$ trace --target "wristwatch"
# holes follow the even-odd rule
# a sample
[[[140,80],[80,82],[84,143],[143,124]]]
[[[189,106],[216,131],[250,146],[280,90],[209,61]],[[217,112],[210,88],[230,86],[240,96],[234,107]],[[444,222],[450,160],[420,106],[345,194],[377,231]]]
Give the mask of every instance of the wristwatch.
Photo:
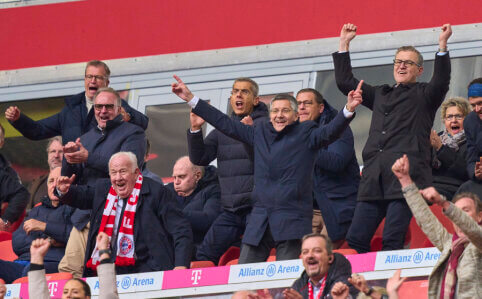
[[[106,253],[110,255],[108,256],[111,256],[111,250],[109,249],[102,249],[104,250],[99,250],[99,257]]]
[[[6,229],[9,228],[10,224],[11,223],[7,220],[2,219],[4,218],[0,218],[2,221],[4,225],[4,226]]]

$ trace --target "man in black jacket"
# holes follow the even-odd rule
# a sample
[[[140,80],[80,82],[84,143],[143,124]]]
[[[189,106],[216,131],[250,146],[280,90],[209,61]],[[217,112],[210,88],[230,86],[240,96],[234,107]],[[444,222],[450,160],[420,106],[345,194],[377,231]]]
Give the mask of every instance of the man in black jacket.
[[[218,130],[214,130],[203,139],[201,127],[204,122],[202,119],[191,113],[191,128],[187,131],[189,154],[190,159],[194,164],[206,166],[217,158],[219,183],[221,190],[221,202],[223,211],[217,218],[206,235],[204,241],[198,249],[196,260],[209,260],[217,263],[222,254],[232,245],[239,245],[241,236],[244,232],[246,225],[246,218],[252,208],[251,193],[253,186],[253,148],[224,134]],[[251,120],[256,123],[268,116],[268,110],[265,104],[259,101],[258,93],[259,89],[258,84],[252,79],[243,77],[235,80],[231,92],[230,103],[232,110],[231,118],[237,121],[246,121]]]
[[[450,60],[447,50],[447,42],[452,32],[450,25],[445,24],[439,37],[439,51],[436,56],[433,75],[430,83],[417,83],[417,78],[423,73],[423,57],[413,46],[400,47],[395,54],[393,73],[396,84],[391,86],[387,84],[378,87],[363,83],[363,105],[373,111],[368,139],[363,151],[364,166],[358,192],[358,200],[354,217],[346,238],[349,245],[360,253],[369,251],[371,239],[381,221],[386,217],[383,239],[383,250],[393,250],[403,248],[405,236],[412,215],[402,195],[400,185],[389,168],[403,153],[407,153],[412,161],[416,161],[417,166],[411,175],[420,188],[428,187],[432,181],[430,161],[431,149],[429,138],[436,111],[444,99],[450,83]],[[348,51],[350,42],[356,36],[356,25],[346,23],[341,30],[339,52],[333,54],[335,69],[335,77],[339,90],[346,94],[360,82],[353,75]]]
[[[104,62],[97,60],[92,60],[87,63],[84,76],[84,91],[78,94],[65,98],[65,107],[58,113],[47,118],[35,121],[25,115],[15,106],[10,106],[5,112],[6,119],[25,137],[32,140],[40,140],[49,138],[60,135],[64,144],[73,141],[97,125],[94,117],[93,104],[93,98],[98,89],[109,86],[110,69]],[[131,107],[123,99],[122,104],[126,120],[141,127],[145,130],[148,124],[148,118],[144,115]]]
[[[88,236],[87,249],[85,254],[86,266],[84,270],[84,276],[92,276],[102,254],[96,247],[96,237],[99,232],[106,232],[111,238],[111,256],[116,265],[116,273],[121,274],[182,269],[189,267],[192,250],[192,233],[189,222],[185,219],[172,191],[152,180],[141,176],[136,157],[132,152],[118,152],[109,159],[109,169],[110,179],[98,179],[93,187],[88,185],[71,185],[74,181],[74,175],[70,178],[65,176],[58,178],[57,191],[61,197],[61,201],[80,209],[92,209],[90,220],[91,225]]]
[[[348,279],[351,277],[352,271],[350,262],[342,255],[337,253],[332,253],[332,244],[329,238],[316,233],[303,236],[301,251],[301,258],[305,269],[300,278],[295,281],[291,288],[285,290],[284,294],[286,298],[297,298],[301,295],[304,298],[325,298],[329,295],[334,285],[338,282],[342,282],[349,286]],[[355,298],[358,292],[351,284],[348,292]]]

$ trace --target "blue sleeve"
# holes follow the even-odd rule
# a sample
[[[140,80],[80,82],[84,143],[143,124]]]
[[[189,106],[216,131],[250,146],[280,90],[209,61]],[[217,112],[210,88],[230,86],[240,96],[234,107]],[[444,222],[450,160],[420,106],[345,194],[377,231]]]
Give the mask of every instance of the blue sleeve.
[[[46,224],[46,228],[44,232],[47,235],[57,241],[66,244],[69,238],[73,225],[70,219],[73,209],[69,207],[58,207],[63,209],[63,217],[55,221],[49,220]]]
[[[432,77],[430,81],[426,86],[424,90],[425,98],[430,106],[437,108],[440,106],[445,97],[445,95],[449,89],[450,80],[451,72],[451,68],[450,57],[448,53],[444,55],[436,55],[434,65],[434,69]]]
[[[20,183],[17,179],[15,179],[9,174],[2,170],[2,173],[0,173],[0,203],[7,202],[8,206],[2,215],[1,215],[4,220],[7,220],[12,223],[16,221],[20,218],[26,207],[29,201],[30,196],[27,190]]]
[[[41,140],[49,138],[60,135],[62,135],[62,128],[60,120],[62,111],[61,112],[41,120],[35,121],[30,118],[21,112],[20,117],[17,121],[11,123],[13,127],[14,127],[25,137],[32,140]]]
[[[217,157],[218,139],[216,130],[211,131],[205,139],[204,139],[201,131],[192,134],[188,128],[187,134],[189,157],[193,164],[203,166],[207,166],[211,162]]]
[[[348,126],[351,121],[356,115],[348,119],[344,117],[343,110],[341,110],[329,123],[323,126],[313,127],[310,133],[310,142],[309,147],[313,149],[319,149],[324,146],[332,143],[338,139],[338,138]]]
[[[238,121],[233,120],[226,115],[204,101],[203,100],[199,100],[196,107],[191,111],[202,118],[215,127],[215,128],[234,139],[252,146],[254,142],[254,127],[246,125]]]
[[[218,184],[214,184],[207,187],[203,190],[204,202],[203,210],[183,210],[184,214],[191,224],[196,230],[201,231],[206,233],[214,221],[221,212],[220,195],[220,189]]]
[[[141,127],[144,130],[146,130],[148,126],[149,119],[147,116],[133,108],[129,105],[126,101],[122,100],[122,106],[126,112],[130,115],[131,119],[130,118],[129,122]]]
[[[87,210],[92,209],[95,193],[95,188],[87,185],[72,185],[67,193],[60,197],[61,202],[70,206],[81,209]]]
[[[333,172],[340,172],[344,170],[350,162],[355,152],[354,147],[354,140],[352,132],[350,128],[351,127],[347,127],[340,138],[328,146],[328,148],[319,150],[318,155],[316,162],[316,167],[325,170]]]
[[[467,147],[466,155],[467,169],[468,174],[471,179],[475,180],[475,163],[480,159],[478,155],[478,150],[476,142],[477,142],[477,136],[478,132],[472,127],[471,118],[472,118],[470,114],[475,112],[471,112],[464,120],[464,129],[466,137]]]

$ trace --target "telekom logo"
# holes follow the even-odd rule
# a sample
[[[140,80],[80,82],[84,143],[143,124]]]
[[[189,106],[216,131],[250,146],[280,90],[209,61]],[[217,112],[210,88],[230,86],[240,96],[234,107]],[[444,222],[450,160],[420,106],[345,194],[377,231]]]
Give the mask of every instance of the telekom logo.
[[[196,285],[200,282],[197,282],[201,279],[202,269],[195,269],[197,270],[192,270],[191,279],[193,281],[192,285]]]
[[[58,282],[49,282],[48,284],[48,288],[50,292],[50,296],[54,296],[58,290]]]

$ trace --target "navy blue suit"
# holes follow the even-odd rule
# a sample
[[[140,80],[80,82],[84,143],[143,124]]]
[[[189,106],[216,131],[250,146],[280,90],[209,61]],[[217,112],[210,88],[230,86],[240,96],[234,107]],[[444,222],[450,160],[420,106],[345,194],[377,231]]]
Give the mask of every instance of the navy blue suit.
[[[339,139],[329,145],[324,147],[318,151],[318,156],[315,163],[313,192],[316,202],[320,210],[327,229],[328,234],[331,240],[335,241],[344,239],[352,220],[356,204],[357,195],[360,178],[360,172],[356,157],[354,146],[354,136],[349,126],[342,134]],[[337,111],[325,100],[324,109],[317,122],[321,127],[327,124],[336,116]]]
[[[70,141],[74,141],[80,136],[97,126],[93,109],[88,112],[86,106],[85,91],[81,93],[65,98],[65,106],[60,112],[56,114],[41,120],[35,121],[22,113],[17,121],[10,123],[25,137],[32,140],[40,140],[50,138],[61,134],[63,145]],[[139,126],[146,130],[148,123],[148,117],[132,108],[122,99],[122,106],[131,117],[130,122]]]
[[[319,148],[332,142],[339,136],[348,125],[350,121],[340,112],[330,124],[319,128],[315,122],[309,121],[301,123],[297,121],[286,127],[280,132],[276,132],[271,123],[267,119],[252,127],[233,120],[200,99],[193,111],[223,133],[254,147],[254,188],[252,195],[254,206],[249,218],[243,238],[243,243],[254,246],[258,246],[265,233],[270,232],[275,242],[299,239],[306,234],[311,232],[311,225],[313,200],[312,193],[312,177],[315,159]]]

